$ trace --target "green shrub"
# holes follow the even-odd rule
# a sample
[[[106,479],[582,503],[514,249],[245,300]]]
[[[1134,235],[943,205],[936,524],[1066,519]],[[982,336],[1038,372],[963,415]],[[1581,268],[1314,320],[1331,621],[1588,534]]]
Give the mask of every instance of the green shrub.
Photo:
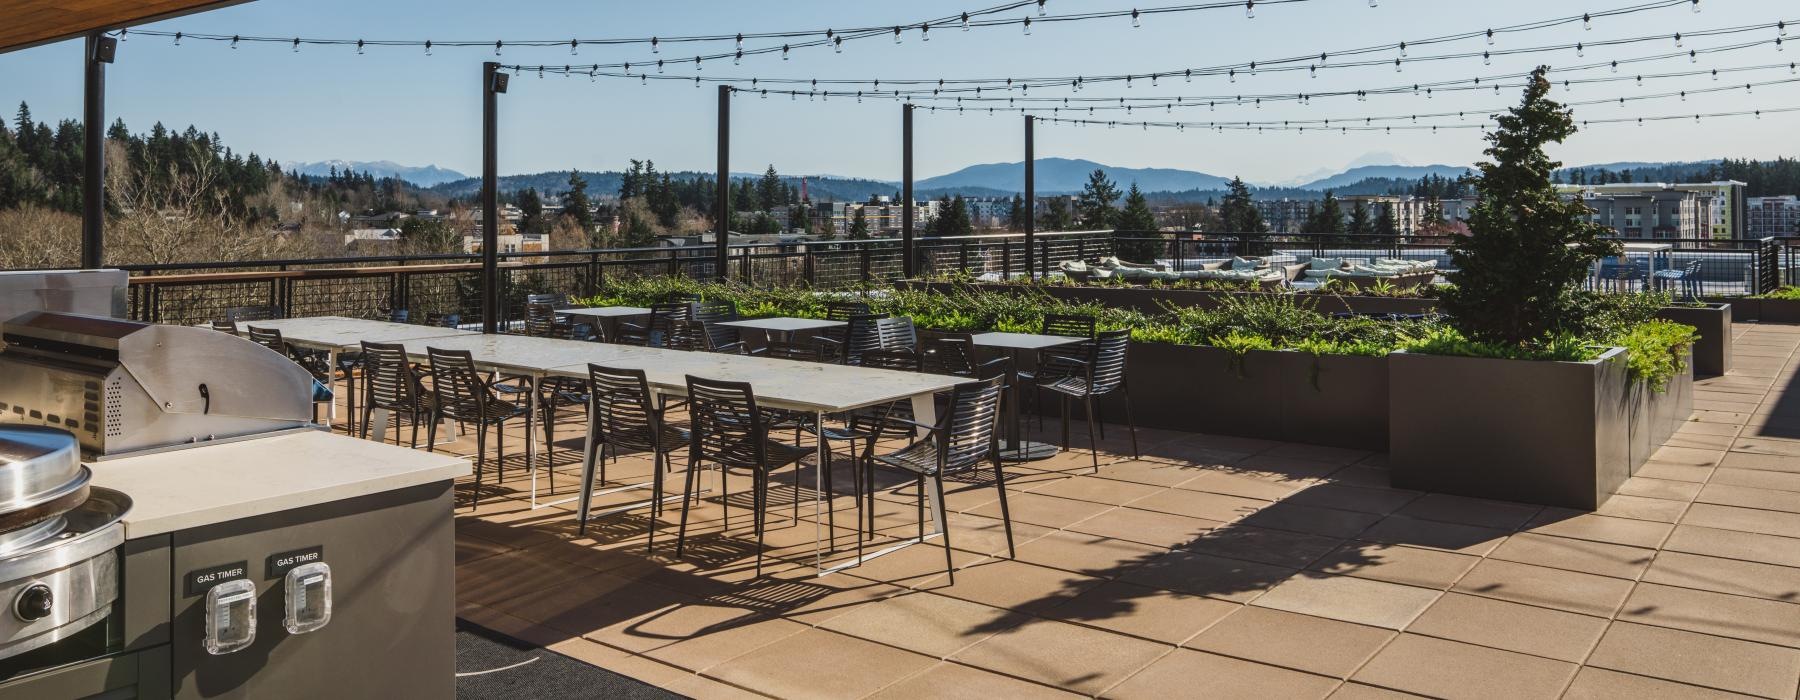
[[[1687,351],[1699,337],[1694,327],[1665,320],[1657,319],[1638,324],[1613,338],[1612,343],[1628,350],[1627,363],[1634,379],[1647,382],[1657,393],[1665,391],[1670,381],[1686,368]]]
[[[1751,296],[1751,298],[1785,300],[1800,300],[1800,287],[1792,286],[1783,286],[1771,291],[1763,294]]]

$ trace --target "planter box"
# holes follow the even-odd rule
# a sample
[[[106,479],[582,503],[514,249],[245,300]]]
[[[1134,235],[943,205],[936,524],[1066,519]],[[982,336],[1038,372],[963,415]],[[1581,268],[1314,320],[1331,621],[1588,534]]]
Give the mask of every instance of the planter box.
[[[1693,374],[1699,376],[1719,376],[1728,372],[1732,364],[1733,304],[1711,303],[1704,307],[1671,306],[1658,310],[1656,317],[1692,326],[1698,329],[1700,338],[1692,348]]]
[[[1630,474],[1629,426],[1635,409],[1623,349],[1614,347],[1592,362],[1546,362],[1396,353],[1389,355],[1389,460],[1394,487],[1590,510],[1602,505]]]
[[[1661,392],[1653,391],[1647,383],[1633,381],[1628,391],[1631,410],[1629,437],[1629,467],[1633,474],[1660,448],[1693,413],[1694,389],[1694,364],[1690,356],[1684,370],[1671,379],[1667,387]]]
[[[1315,306],[1322,313],[1405,314],[1431,313],[1437,309],[1436,299],[1393,297],[1351,296],[1289,292],[1241,292],[1124,287],[996,284],[965,284],[929,281],[903,280],[895,283],[897,287],[950,293],[957,290],[992,293],[1019,293],[1040,292],[1052,298],[1078,303],[1095,303],[1112,308],[1128,309],[1146,313],[1160,312],[1165,306],[1213,308],[1229,297],[1288,295]]]
[[[1767,323],[1800,323],[1800,300],[1774,299],[1760,299],[1760,312],[1759,321]]]
[[[1238,363],[1231,352],[1212,347],[1133,342],[1130,351],[1127,380],[1134,413],[1141,427],[1257,438],[1381,451],[1387,449],[1388,385],[1386,357],[1321,356],[1285,351],[1250,351]],[[1046,393],[1039,410],[1048,420],[1060,417],[1060,404]],[[1102,414],[1116,421],[1123,416],[1117,398],[1102,400]]]

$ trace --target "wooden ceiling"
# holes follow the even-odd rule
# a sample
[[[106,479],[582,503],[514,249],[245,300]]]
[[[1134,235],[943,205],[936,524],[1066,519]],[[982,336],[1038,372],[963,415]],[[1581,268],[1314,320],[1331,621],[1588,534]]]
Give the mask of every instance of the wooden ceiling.
[[[97,29],[113,29],[241,3],[248,0],[0,0],[0,53],[80,36]]]

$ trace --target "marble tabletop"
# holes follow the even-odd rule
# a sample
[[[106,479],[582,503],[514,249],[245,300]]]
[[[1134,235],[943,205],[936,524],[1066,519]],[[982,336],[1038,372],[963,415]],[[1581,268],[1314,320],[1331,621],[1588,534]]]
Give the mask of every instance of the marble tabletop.
[[[560,315],[581,316],[604,318],[625,317],[647,315],[652,311],[647,308],[624,306],[608,306],[606,307],[584,307],[561,309],[556,310],[555,313]]]
[[[241,333],[251,327],[280,330],[284,341],[305,347],[328,348],[344,351],[359,351],[362,341],[392,343],[428,338],[440,338],[462,336],[480,336],[477,332],[451,328],[332,316],[246,321],[236,323]]]
[[[1085,338],[1024,333],[998,332],[988,332],[971,335],[971,342],[977,346],[1016,350],[1034,350],[1067,345],[1084,342]]]
[[[749,329],[753,329],[785,333],[845,326],[847,322],[834,320],[785,317],[765,318],[718,322],[716,325]]]

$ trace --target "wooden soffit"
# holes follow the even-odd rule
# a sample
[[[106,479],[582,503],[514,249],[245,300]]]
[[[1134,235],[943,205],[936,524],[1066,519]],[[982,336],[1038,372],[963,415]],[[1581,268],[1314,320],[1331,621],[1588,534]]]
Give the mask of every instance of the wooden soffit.
[[[21,49],[80,36],[96,30],[111,30],[241,3],[249,0],[0,0],[0,53]]]

